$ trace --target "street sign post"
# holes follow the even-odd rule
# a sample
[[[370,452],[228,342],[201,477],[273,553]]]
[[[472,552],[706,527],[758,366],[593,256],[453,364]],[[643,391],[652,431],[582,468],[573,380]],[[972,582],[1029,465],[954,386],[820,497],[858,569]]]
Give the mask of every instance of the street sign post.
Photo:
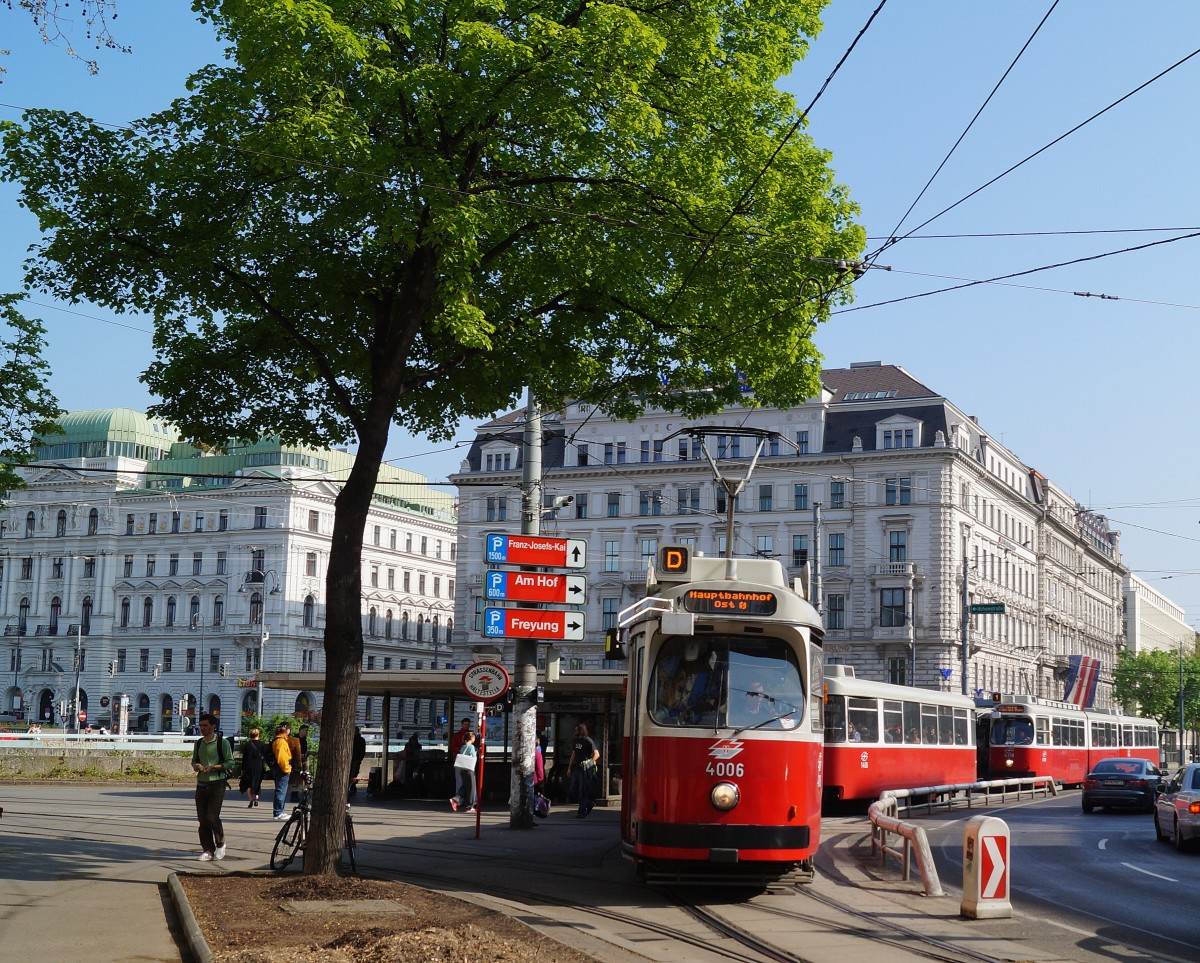
[[[584,638],[584,619],[581,613],[570,611],[523,609],[486,608],[484,612],[484,635],[491,638],[513,638],[578,641]]]
[[[1005,614],[1005,603],[977,603],[969,605],[969,613],[973,615],[982,614]]]
[[[485,598],[490,599],[553,603],[582,604],[586,601],[586,581],[585,576],[490,570],[486,573]]]
[[[522,535],[509,535],[501,533],[487,533],[485,541],[485,561],[489,564],[503,564],[580,569],[586,566],[586,540],[570,538],[552,538]]]

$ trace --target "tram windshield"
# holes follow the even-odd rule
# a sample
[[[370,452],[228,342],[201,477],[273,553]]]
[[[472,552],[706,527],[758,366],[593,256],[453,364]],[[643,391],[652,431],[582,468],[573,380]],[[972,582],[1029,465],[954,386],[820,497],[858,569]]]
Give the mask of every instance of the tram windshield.
[[[995,720],[992,724],[990,735],[990,744],[994,746],[1003,745],[1031,745],[1034,740],[1034,731],[1032,719],[1026,718],[1002,718]]]
[[[723,636],[701,637],[670,637],[664,641],[651,675],[648,693],[648,711],[656,723],[667,726],[707,728],[729,727],[745,729],[761,727],[791,729],[798,727],[804,719],[805,698],[800,668],[793,649],[781,640]]]

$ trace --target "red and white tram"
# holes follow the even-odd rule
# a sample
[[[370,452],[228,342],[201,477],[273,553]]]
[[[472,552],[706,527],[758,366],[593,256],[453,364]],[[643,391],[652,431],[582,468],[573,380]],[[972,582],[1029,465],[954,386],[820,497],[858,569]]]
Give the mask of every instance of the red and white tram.
[[[824,744],[824,793],[827,800],[876,799],[884,790],[973,783],[976,778],[975,701],[963,695],[856,679],[852,666],[826,665],[825,669]]]
[[[1079,785],[1095,762],[1104,757],[1137,757],[1159,763],[1159,736],[1157,724],[1152,720],[1137,717],[1117,715],[1027,696],[1000,696],[985,716],[986,726],[980,726],[988,741],[988,774],[995,778],[1010,776],[1051,776],[1065,785]]]
[[[804,597],[802,585],[790,586],[781,563],[770,559],[725,559],[693,556],[685,546],[666,546],[648,574],[648,596],[621,614],[619,636],[630,661],[624,732],[622,835],[623,851],[647,881],[764,884],[809,879],[819,843],[823,720],[820,617]]]

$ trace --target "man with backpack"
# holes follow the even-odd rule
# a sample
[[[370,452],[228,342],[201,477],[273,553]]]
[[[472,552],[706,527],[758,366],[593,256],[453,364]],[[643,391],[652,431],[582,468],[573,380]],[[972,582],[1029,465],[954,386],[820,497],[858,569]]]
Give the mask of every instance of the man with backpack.
[[[200,736],[193,745],[192,766],[197,775],[195,801],[202,852],[198,858],[203,861],[224,859],[226,853],[225,836],[221,819],[221,811],[227,786],[226,781],[233,769],[231,748],[217,730],[217,721],[211,714],[205,713],[199,719]]]

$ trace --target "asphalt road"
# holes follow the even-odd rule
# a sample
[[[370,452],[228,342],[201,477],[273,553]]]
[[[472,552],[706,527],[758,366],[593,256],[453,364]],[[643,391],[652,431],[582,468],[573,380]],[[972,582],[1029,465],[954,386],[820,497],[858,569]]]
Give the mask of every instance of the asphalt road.
[[[1010,830],[1012,902],[1017,913],[1029,910],[1069,928],[1095,933],[1098,942],[1106,939],[1145,947],[1148,951],[1189,959],[1200,959],[1200,916],[1195,912],[1196,895],[1200,888],[1200,851],[1180,853],[1156,839],[1150,814],[1102,810],[1088,816],[1081,812],[1078,790],[1053,798],[991,809],[987,814],[1005,820]],[[962,811],[915,818],[926,828],[943,879],[961,880],[963,823],[974,813]]]

